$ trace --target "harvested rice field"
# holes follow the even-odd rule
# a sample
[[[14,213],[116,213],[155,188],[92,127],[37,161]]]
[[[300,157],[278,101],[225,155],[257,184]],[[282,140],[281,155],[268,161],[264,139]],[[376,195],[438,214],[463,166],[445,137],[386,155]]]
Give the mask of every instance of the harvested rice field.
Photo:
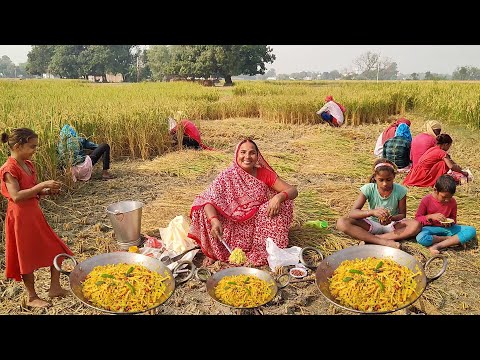
[[[347,213],[358,195],[359,187],[365,183],[372,171],[373,150],[377,136],[388,123],[348,124],[341,128],[332,128],[323,124],[294,124],[270,121],[260,117],[237,117],[218,120],[198,120],[203,142],[217,150],[211,151],[179,150],[141,160],[116,157],[110,168],[117,178],[101,182],[101,166],[97,164],[92,181],[71,186],[64,195],[41,203],[49,223],[71,248],[79,262],[98,254],[118,250],[105,208],[116,201],[137,200],[144,203],[141,227],[142,234],[159,237],[159,228],[165,227],[177,215],[188,216],[194,196],[206,188],[218,173],[232,162],[235,145],[245,136],[252,136],[266,159],[282,178],[298,187],[299,195],[295,201],[294,220],[289,234],[290,246],[315,246],[326,256],[344,248],[359,245],[357,241],[336,231],[335,224],[338,217]],[[195,278],[177,286],[172,296],[154,311],[144,315],[184,314],[195,315],[252,314],[275,315],[314,315],[353,314],[329,303],[321,293],[314,281],[293,283],[280,290],[271,302],[254,310],[237,310],[218,304],[207,294],[205,284]],[[441,253],[448,259],[447,271],[440,278],[428,284],[423,294],[408,310],[399,310],[389,315],[401,315],[411,312],[422,312],[428,315],[444,315],[457,314],[480,315],[480,257],[477,239],[464,247],[451,247]],[[455,141],[450,152],[456,162],[472,170],[476,181],[457,188],[458,222],[480,228],[479,186],[480,172],[480,131],[445,122],[442,132],[450,134]],[[65,298],[53,299],[51,308],[35,309],[26,306],[26,294],[22,283],[4,279],[4,241],[0,245],[0,314],[103,314],[83,304],[71,293]],[[403,241],[404,250],[423,264],[432,256],[427,249],[416,243],[415,238]],[[410,187],[407,197],[407,215],[412,218],[420,199],[431,190]],[[40,297],[46,298],[50,275],[47,268],[36,271],[36,286]],[[418,134],[427,118],[418,113],[406,113],[402,115],[412,121],[412,135]],[[328,222],[328,228],[318,229],[304,226],[308,220],[324,220]],[[427,273],[430,277],[438,271],[441,263],[434,262]],[[214,273],[226,265],[216,261],[210,268]],[[200,267],[204,256],[199,252],[193,262]],[[69,289],[68,278],[62,274],[62,284]],[[402,182],[404,175],[398,174],[396,181]],[[307,278],[314,279],[311,270]]]

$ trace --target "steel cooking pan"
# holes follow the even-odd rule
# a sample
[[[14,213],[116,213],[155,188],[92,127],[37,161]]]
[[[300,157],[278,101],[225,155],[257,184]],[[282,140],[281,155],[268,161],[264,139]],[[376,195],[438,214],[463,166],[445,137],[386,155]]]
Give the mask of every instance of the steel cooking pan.
[[[72,292],[78,299],[86,305],[99,311],[116,314],[125,314],[125,312],[117,312],[104,309],[93,304],[84,297],[82,290],[82,285],[86,277],[96,266],[109,264],[114,265],[122,263],[137,265],[142,265],[149,269],[162,275],[168,274],[169,279],[165,280],[166,290],[164,296],[159,303],[152,307],[141,311],[128,312],[128,314],[140,313],[155,309],[166,301],[174,292],[176,283],[182,283],[190,279],[194,275],[195,265],[190,261],[180,261],[172,272],[165,264],[158,260],[138,253],[122,252],[114,252],[96,255],[79,263],[71,256],[67,254],[60,254],[55,257],[53,263],[56,269],[62,273],[69,276],[69,284]],[[58,258],[68,258],[72,260],[75,265],[74,269],[70,272],[61,269],[58,263]],[[179,269],[187,267],[187,271]],[[178,276],[181,272],[182,277]]]
[[[422,294],[429,283],[439,278],[445,272],[447,265],[447,259],[442,255],[436,255],[432,257],[423,265],[412,256],[404,251],[380,245],[364,245],[362,246],[354,246],[340,250],[325,258],[318,266],[315,273],[316,279],[316,283],[324,297],[329,301],[335,305],[346,310],[359,313],[373,313],[377,314],[394,312],[407,307],[414,303]],[[392,310],[380,312],[366,312],[341,305],[332,295],[329,289],[329,280],[338,266],[345,260],[365,259],[369,257],[381,258],[388,258],[408,268],[414,272],[420,271],[420,273],[415,279],[417,283],[416,291],[407,300],[402,306]],[[428,277],[425,270],[431,262],[431,261],[437,258],[443,259],[443,264],[442,268],[434,277]]]
[[[230,268],[224,269],[210,276],[206,280],[206,288],[208,293],[212,298],[212,299],[225,306],[237,309],[241,309],[256,308],[264,305],[272,300],[280,289],[286,287],[289,283],[288,274],[285,274],[276,279],[279,280],[286,275],[287,279],[283,285],[278,282],[267,272],[259,269],[247,267],[232,267]],[[261,304],[249,307],[237,307],[226,304],[219,300],[215,294],[215,289],[220,280],[226,276],[235,276],[237,275],[251,275],[265,281],[269,284],[273,284],[271,287],[271,292],[267,299]],[[197,270],[205,272],[209,275],[209,270],[201,268]],[[200,278],[200,280],[205,281],[204,279]]]

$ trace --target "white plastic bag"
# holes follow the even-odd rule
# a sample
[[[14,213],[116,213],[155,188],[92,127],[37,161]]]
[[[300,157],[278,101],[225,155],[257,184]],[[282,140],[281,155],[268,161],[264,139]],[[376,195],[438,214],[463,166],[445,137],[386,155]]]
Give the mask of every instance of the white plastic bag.
[[[297,246],[292,247],[283,249],[279,248],[269,236],[266,241],[266,249],[268,254],[267,259],[270,268],[273,272],[278,267],[293,265],[298,265],[301,249],[301,248]]]
[[[167,228],[159,228],[161,238],[167,250],[175,252],[175,254],[179,254],[189,249],[193,248],[195,244],[192,239],[188,237],[189,225],[185,218],[181,215],[174,218],[169,224]]]

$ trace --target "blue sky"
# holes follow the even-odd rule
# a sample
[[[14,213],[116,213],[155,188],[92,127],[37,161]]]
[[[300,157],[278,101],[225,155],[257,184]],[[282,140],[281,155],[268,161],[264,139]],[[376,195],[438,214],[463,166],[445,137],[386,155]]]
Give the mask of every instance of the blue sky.
[[[274,68],[277,74],[305,71],[313,71],[320,72],[336,70],[341,71],[345,69],[351,70],[355,58],[368,51],[379,53],[382,58],[387,58],[396,62],[401,73],[408,74],[415,72],[419,73],[429,71],[433,73],[450,74],[459,66],[474,66],[480,68],[480,45],[270,45],[276,57],[274,64],[267,64],[267,69]],[[31,48],[31,45],[0,45],[0,56],[6,55],[16,64],[27,61],[27,55]]]

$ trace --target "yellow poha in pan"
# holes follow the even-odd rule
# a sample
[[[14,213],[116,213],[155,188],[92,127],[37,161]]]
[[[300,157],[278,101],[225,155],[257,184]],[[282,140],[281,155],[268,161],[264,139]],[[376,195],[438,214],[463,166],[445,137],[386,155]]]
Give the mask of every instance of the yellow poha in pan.
[[[343,306],[365,312],[382,312],[395,310],[405,305],[410,298],[416,291],[417,285],[416,276],[421,274],[420,269],[415,273],[405,266],[403,266],[390,259],[386,258],[381,259],[373,257],[369,257],[364,259],[346,260],[342,262],[334,272],[332,277],[329,280],[329,287],[331,295]]]
[[[255,276],[242,274],[240,275],[225,276],[221,279],[215,288],[215,297],[223,303],[230,306],[245,308],[250,308],[262,305],[266,303],[270,299],[275,283],[269,283]]]
[[[82,290],[84,297],[94,305],[106,310],[117,312],[137,312],[146,310],[162,303],[170,294],[172,290],[167,293],[167,287],[166,280],[171,279],[170,275],[167,271],[162,275],[149,269],[142,265],[136,265],[122,263],[114,265],[103,265],[94,267],[91,272],[87,275],[83,284]]]

